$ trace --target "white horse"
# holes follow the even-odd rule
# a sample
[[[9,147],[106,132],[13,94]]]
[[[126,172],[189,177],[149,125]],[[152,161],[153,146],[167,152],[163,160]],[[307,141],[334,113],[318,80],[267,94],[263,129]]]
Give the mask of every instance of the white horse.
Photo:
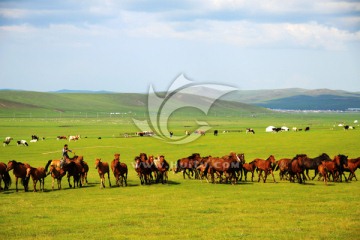
[[[80,135],[76,135],[74,136],[69,136],[69,143],[71,140],[75,141],[80,139]]]

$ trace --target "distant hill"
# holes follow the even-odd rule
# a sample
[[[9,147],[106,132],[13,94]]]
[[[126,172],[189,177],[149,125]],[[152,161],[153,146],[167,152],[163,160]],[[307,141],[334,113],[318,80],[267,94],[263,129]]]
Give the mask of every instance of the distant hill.
[[[311,90],[296,88],[292,88],[290,89],[258,90],[241,90],[227,95],[225,99],[233,101],[237,101],[273,109],[305,110],[346,110],[349,108],[360,108],[360,93],[356,92],[350,92],[339,90],[319,89]]]
[[[86,93],[72,92],[68,93],[48,92],[18,91],[0,90],[0,115],[7,115],[16,114],[17,116],[31,112],[32,116],[42,115],[51,116],[57,115],[66,116],[84,116],[105,115],[114,114],[122,116],[128,115],[135,116],[144,116],[147,112],[147,94],[131,93]],[[249,113],[264,113],[270,111],[265,108],[233,101],[218,100],[212,105],[211,110],[214,114],[221,114],[225,115],[228,113],[236,114]],[[188,107],[184,111],[198,114],[201,112]],[[183,95],[179,97],[178,102],[182,97],[191,98],[195,95]],[[172,104],[177,104],[176,99]]]

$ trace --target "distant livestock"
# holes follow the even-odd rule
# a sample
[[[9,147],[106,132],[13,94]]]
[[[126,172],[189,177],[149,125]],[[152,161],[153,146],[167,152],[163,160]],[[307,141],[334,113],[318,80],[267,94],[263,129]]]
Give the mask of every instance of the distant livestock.
[[[6,146],[10,144],[8,143],[12,142],[10,141],[14,139],[11,137],[6,137],[4,141],[3,142],[3,146]]]
[[[218,130],[214,130],[214,136],[217,136],[218,134]]]
[[[348,130],[355,129],[355,127],[347,125],[345,125],[344,128],[344,130]]]
[[[57,140],[65,139],[66,141],[67,137],[65,136],[57,136]]]
[[[305,131],[309,131],[310,129],[310,127],[306,127],[305,130]]]
[[[29,146],[26,140],[21,140],[17,141],[17,143],[18,147],[19,145],[28,146]]]
[[[246,130],[246,134],[249,133],[255,134],[255,131],[251,128],[247,128]]]
[[[77,140],[81,139],[80,135],[77,135],[73,136],[69,136],[68,140],[69,138],[69,142],[73,140],[73,141],[77,141]]]

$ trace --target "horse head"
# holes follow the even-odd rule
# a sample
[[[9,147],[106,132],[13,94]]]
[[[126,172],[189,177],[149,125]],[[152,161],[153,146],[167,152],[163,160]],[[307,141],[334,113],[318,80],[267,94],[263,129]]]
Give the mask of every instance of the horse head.
[[[14,170],[14,168],[17,163],[15,160],[10,160],[7,165],[6,171],[11,171],[13,168]]]
[[[95,169],[97,169],[98,168],[100,163],[101,163],[101,159],[97,159],[99,158],[95,159]]]

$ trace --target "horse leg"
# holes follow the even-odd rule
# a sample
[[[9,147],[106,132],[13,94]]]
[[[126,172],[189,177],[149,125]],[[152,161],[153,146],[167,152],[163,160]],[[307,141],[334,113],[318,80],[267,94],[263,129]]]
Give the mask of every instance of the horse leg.
[[[259,170],[258,177],[258,182],[260,182],[260,176],[263,180],[264,179],[262,175],[262,170]]]
[[[38,180],[34,180],[33,178],[33,182],[34,192],[37,192],[36,185]]]
[[[318,173],[318,169],[315,168],[315,174],[313,178],[310,180],[314,180]]]
[[[276,181],[274,177],[273,171],[270,169],[270,172],[273,178],[274,182],[275,184],[276,182]]]

